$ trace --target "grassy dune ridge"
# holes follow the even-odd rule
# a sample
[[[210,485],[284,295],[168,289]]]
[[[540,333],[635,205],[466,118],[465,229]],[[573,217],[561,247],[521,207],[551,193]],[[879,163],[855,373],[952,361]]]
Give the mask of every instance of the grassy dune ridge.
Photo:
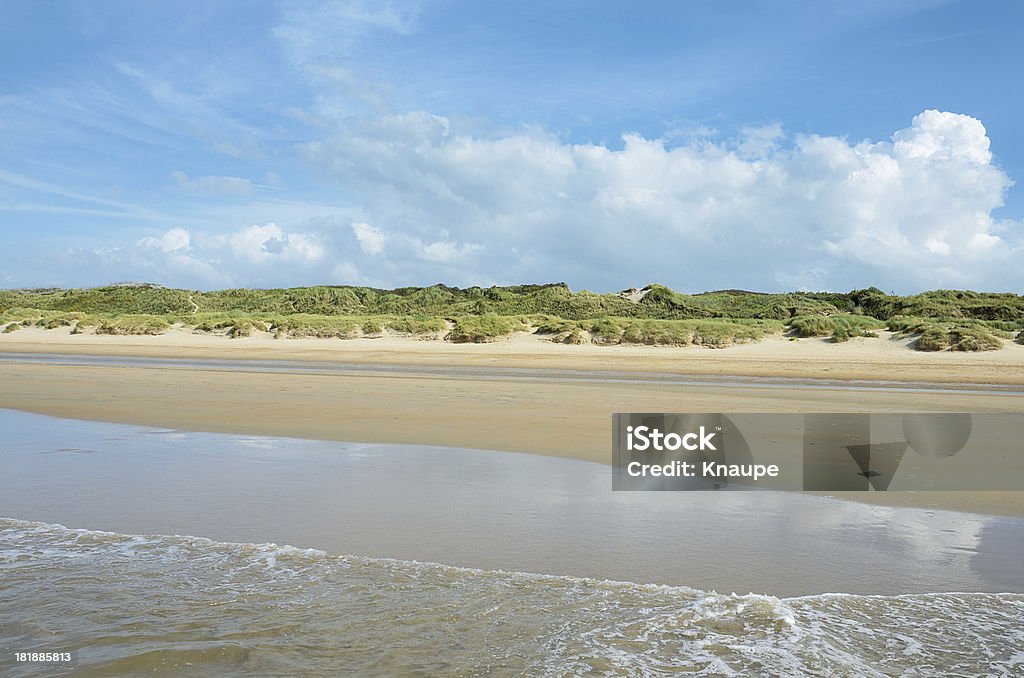
[[[763,293],[729,290],[689,295],[659,285],[607,294],[570,290],[564,283],[463,289],[441,285],[385,290],[365,287],[325,286],[280,289],[233,289],[208,292],[175,289],[149,284],[130,284],[84,289],[0,290],[0,332],[12,332],[31,325],[50,329],[67,325],[76,334],[90,329],[98,334],[161,334],[174,326],[239,338],[267,331],[277,338],[302,337],[341,338],[372,337],[390,333],[460,342],[489,342],[520,332],[532,332],[561,343],[632,344],[721,347],[752,341],[789,330],[793,337],[830,337],[837,343],[856,337],[872,337],[881,328],[918,337],[915,346],[921,350],[990,350],[1002,347],[1002,338],[1024,342],[1024,298],[1015,294],[941,290],[904,297],[886,294],[875,288],[844,293]]]

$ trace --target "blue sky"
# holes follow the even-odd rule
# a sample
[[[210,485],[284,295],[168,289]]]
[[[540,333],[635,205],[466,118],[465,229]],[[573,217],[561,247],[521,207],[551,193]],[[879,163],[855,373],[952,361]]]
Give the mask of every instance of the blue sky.
[[[720,288],[845,290],[872,285],[901,292],[954,287],[1024,292],[1024,198],[1013,182],[1024,177],[1020,40],[1024,4],[1012,2],[532,2],[142,3],[108,2],[5,2],[0,32],[0,287],[83,286],[130,280],[198,288],[319,284],[499,284],[558,281],[603,292],[657,281],[688,292]]]

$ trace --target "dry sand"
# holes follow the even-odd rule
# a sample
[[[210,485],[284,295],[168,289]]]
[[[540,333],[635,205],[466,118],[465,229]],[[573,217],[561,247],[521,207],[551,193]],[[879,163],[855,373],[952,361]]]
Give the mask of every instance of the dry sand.
[[[637,346],[572,346],[557,344],[534,335],[520,334],[509,340],[483,344],[454,344],[446,342],[397,337],[373,339],[274,339],[267,333],[241,339],[176,330],[157,336],[72,335],[67,328],[48,330],[30,328],[0,335],[0,352],[14,352],[199,358],[310,360],[368,364],[540,367],[564,369],[638,371],[685,374],[912,381],[947,383],[1024,384],[1024,346],[1006,341],[1003,350],[984,352],[919,352],[909,347],[913,340],[882,331],[878,339],[856,338],[844,344],[834,344],[825,339],[801,339],[794,341],[778,336],[763,341],[721,349]]]
[[[173,332],[155,337],[116,337],[68,334],[67,330],[28,329],[0,336],[0,352],[236,359],[240,362],[271,359],[408,366],[403,371],[374,370],[321,373],[268,371],[256,364],[241,370],[148,365],[120,366],[32,364],[0,361],[0,406],[60,416],[196,430],[367,442],[411,443],[538,453],[610,463],[610,418],[613,412],[900,412],[919,411],[1024,412],[1024,387],[1007,392],[983,387],[953,392],[917,385],[908,389],[852,388],[848,382],[829,386],[760,388],[757,384],[689,384],[545,378],[542,370],[511,379],[496,372],[417,372],[412,366],[467,367],[514,367],[805,379],[871,380],[964,384],[1024,385],[1024,346],[1007,343],[1003,350],[985,353],[919,353],[908,348],[907,341],[888,336],[835,345],[822,340],[789,341],[781,338],[724,349],[641,347],[562,346],[528,336],[486,345],[462,345],[394,338],[347,340],[277,340],[264,336],[241,339]],[[891,493],[855,493],[851,498],[876,502],[1024,516],[1024,493]]]

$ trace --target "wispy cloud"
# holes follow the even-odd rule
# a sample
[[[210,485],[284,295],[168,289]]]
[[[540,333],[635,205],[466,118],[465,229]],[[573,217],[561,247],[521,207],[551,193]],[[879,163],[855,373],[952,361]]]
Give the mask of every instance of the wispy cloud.
[[[269,136],[266,128],[249,124],[229,112],[228,108],[214,96],[208,95],[202,96],[184,90],[172,82],[154,75],[132,64],[122,62],[115,65],[116,70],[139,85],[163,112],[172,114],[178,134],[186,133],[210,145],[225,144],[224,137],[245,140],[241,143],[228,144],[234,149],[247,148],[255,157],[263,154],[257,142]]]
[[[304,0],[294,0],[284,3],[282,14],[284,18],[283,22],[272,30],[274,34],[282,43],[289,57],[296,65],[344,58],[356,43],[371,36],[374,32],[383,31],[405,34],[412,32],[422,5],[418,2],[395,2],[391,0],[343,0],[327,3]]]
[[[142,206],[127,202],[85,194],[64,188],[57,185],[5,170],[0,169],[0,182],[12,185],[29,191],[33,193],[58,197],[74,201],[114,208],[113,210],[105,210],[97,213],[136,218],[144,220],[160,220],[167,219],[165,215]],[[26,208],[31,207],[36,211],[40,211],[44,208],[51,210],[72,210],[73,208],[57,205],[40,205],[34,206],[22,205]],[[96,213],[95,209],[81,208],[76,211]],[[5,208],[4,204],[0,202],[0,209]],[[13,209],[18,205],[12,205]]]
[[[253,184],[251,180],[246,178],[230,176],[207,176],[191,178],[185,173],[181,171],[175,171],[171,173],[171,178],[175,181],[178,188],[186,192],[217,196],[229,196],[234,197],[251,195],[253,189]]]

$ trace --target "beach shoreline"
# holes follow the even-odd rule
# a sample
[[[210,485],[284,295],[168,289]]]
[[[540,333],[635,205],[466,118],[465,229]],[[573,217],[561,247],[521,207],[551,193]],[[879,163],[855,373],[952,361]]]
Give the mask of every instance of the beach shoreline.
[[[1024,383],[1024,346],[1014,345],[986,354],[917,353],[893,338],[859,339],[839,345],[817,340],[774,340],[724,349],[641,347],[562,346],[527,336],[503,343],[460,345],[409,339],[315,340],[232,339],[176,332],[152,337],[71,336],[67,330],[27,330],[0,336],[0,353],[179,358],[184,364],[52,364],[0,360],[0,407],[70,418],[138,424],[186,430],[342,441],[429,445],[522,452],[610,463],[611,414],[620,412],[1024,412],[1024,395],[997,390]],[[829,493],[833,496],[875,503],[1024,517],[1024,493],[1007,492]],[[768,388],[749,383],[618,380],[559,377],[557,370],[597,370],[651,374],[837,381],[809,388],[798,383],[777,383]],[[268,360],[362,365],[365,369],[349,371],[270,369],[258,362]],[[906,388],[850,387],[849,380],[905,382]],[[189,368],[188,359],[216,359],[244,366]],[[530,368],[512,379],[494,374],[496,368]],[[971,389],[947,388],[970,383]]]
[[[1024,572],[1015,567],[1024,549],[1024,520],[956,512],[884,507],[785,492],[745,491],[737,485],[718,492],[611,492],[607,466],[550,456],[415,445],[366,444],[203,433],[71,420],[0,410],[0,422],[8,440],[0,517],[129,535],[183,535],[243,544],[278,544],[342,555],[439,563],[449,566],[697,588],[701,590],[793,596],[835,592],[870,595],[920,594],[951,591],[1024,592]],[[787,554],[813,552],[838,529],[844,539],[797,569],[787,563]]]

